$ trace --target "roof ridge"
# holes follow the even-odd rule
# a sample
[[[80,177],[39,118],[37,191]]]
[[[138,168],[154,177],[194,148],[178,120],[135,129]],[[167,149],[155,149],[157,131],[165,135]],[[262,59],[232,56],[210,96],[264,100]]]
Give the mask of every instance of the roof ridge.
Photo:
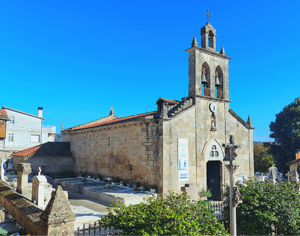
[[[126,120],[132,118],[137,118],[143,116],[149,115],[157,113],[157,111],[151,111],[153,112],[149,112],[133,115],[112,119],[101,121],[90,124],[83,125],[81,126],[77,126],[71,127],[67,129],[62,130],[64,131],[74,131],[82,129],[91,128],[96,127],[100,125],[112,123],[119,121]]]
[[[21,111],[11,108],[3,106],[2,105],[2,109],[6,109],[21,113],[27,115],[32,116],[36,118],[43,119],[44,121],[45,118],[44,117],[40,117],[32,114]]]

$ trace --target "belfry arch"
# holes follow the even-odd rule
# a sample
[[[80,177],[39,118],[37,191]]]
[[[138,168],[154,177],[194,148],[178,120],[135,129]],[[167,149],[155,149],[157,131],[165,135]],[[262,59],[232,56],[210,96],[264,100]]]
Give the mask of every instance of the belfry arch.
[[[215,97],[218,98],[222,98],[220,99],[224,98],[223,93],[223,72],[220,66],[217,66],[216,70],[215,71]]]
[[[202,64],[201,73],[201,95],[206,96],[210,96],[210,68],[207,62],[205,62]]]

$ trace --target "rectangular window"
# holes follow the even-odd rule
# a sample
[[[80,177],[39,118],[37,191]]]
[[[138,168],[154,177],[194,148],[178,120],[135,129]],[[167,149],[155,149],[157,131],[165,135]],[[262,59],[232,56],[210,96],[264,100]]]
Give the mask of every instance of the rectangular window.
[[[8,142],[14,142],[14,134],[9,134],[8,137]]]
[[[110,147],[110,137],[108,137],[108,147]]]
[[[31,135],[31,143],[39,143],[40,141],[40,135]]]
[[[15,124],[15,120],[14,116],[10,116],[9,119],[10,117],[9,122],[11,124]]]

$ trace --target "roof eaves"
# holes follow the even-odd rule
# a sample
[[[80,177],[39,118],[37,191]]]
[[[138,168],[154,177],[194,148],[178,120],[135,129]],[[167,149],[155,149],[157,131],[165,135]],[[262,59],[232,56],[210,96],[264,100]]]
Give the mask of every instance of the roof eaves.
[[[26,115],[30,116],[44,120],[46,118],[41,117],[31,114],[25,112],[10,108],[3,106],[2,105],[2,109],[10,110],[16,112]]]
[[[244,126],[248,129],[253,129],[253,127],[252,127],[239,116],[231,109],[229,109],[229,113],[236,119]]]

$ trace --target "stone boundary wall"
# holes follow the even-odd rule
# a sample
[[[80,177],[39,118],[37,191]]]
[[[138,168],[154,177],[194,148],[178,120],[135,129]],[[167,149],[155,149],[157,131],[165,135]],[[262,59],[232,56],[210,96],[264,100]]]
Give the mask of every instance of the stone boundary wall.
[[[40,216],[42,214],[43,210],[38,207],[29,200],[20,194],[11,189],[6,182],[0,180],[0,204],[15,218],[18,223],[26,229],[26,233],[32,235],[41,235],[42,233],[40,227],[41,223]]]
[[[18,163],[30,163],[33,171],[34,176],[35,175],[37,174],[37,170],[40,166],[41,167],[44,174],[49,176],[53,178],[58,178],[67,177],[73,174],[73,165],[74,165],[72,156],[49,157],[31,157],[27,158],[14,156],[14,168],[16,171]]]

